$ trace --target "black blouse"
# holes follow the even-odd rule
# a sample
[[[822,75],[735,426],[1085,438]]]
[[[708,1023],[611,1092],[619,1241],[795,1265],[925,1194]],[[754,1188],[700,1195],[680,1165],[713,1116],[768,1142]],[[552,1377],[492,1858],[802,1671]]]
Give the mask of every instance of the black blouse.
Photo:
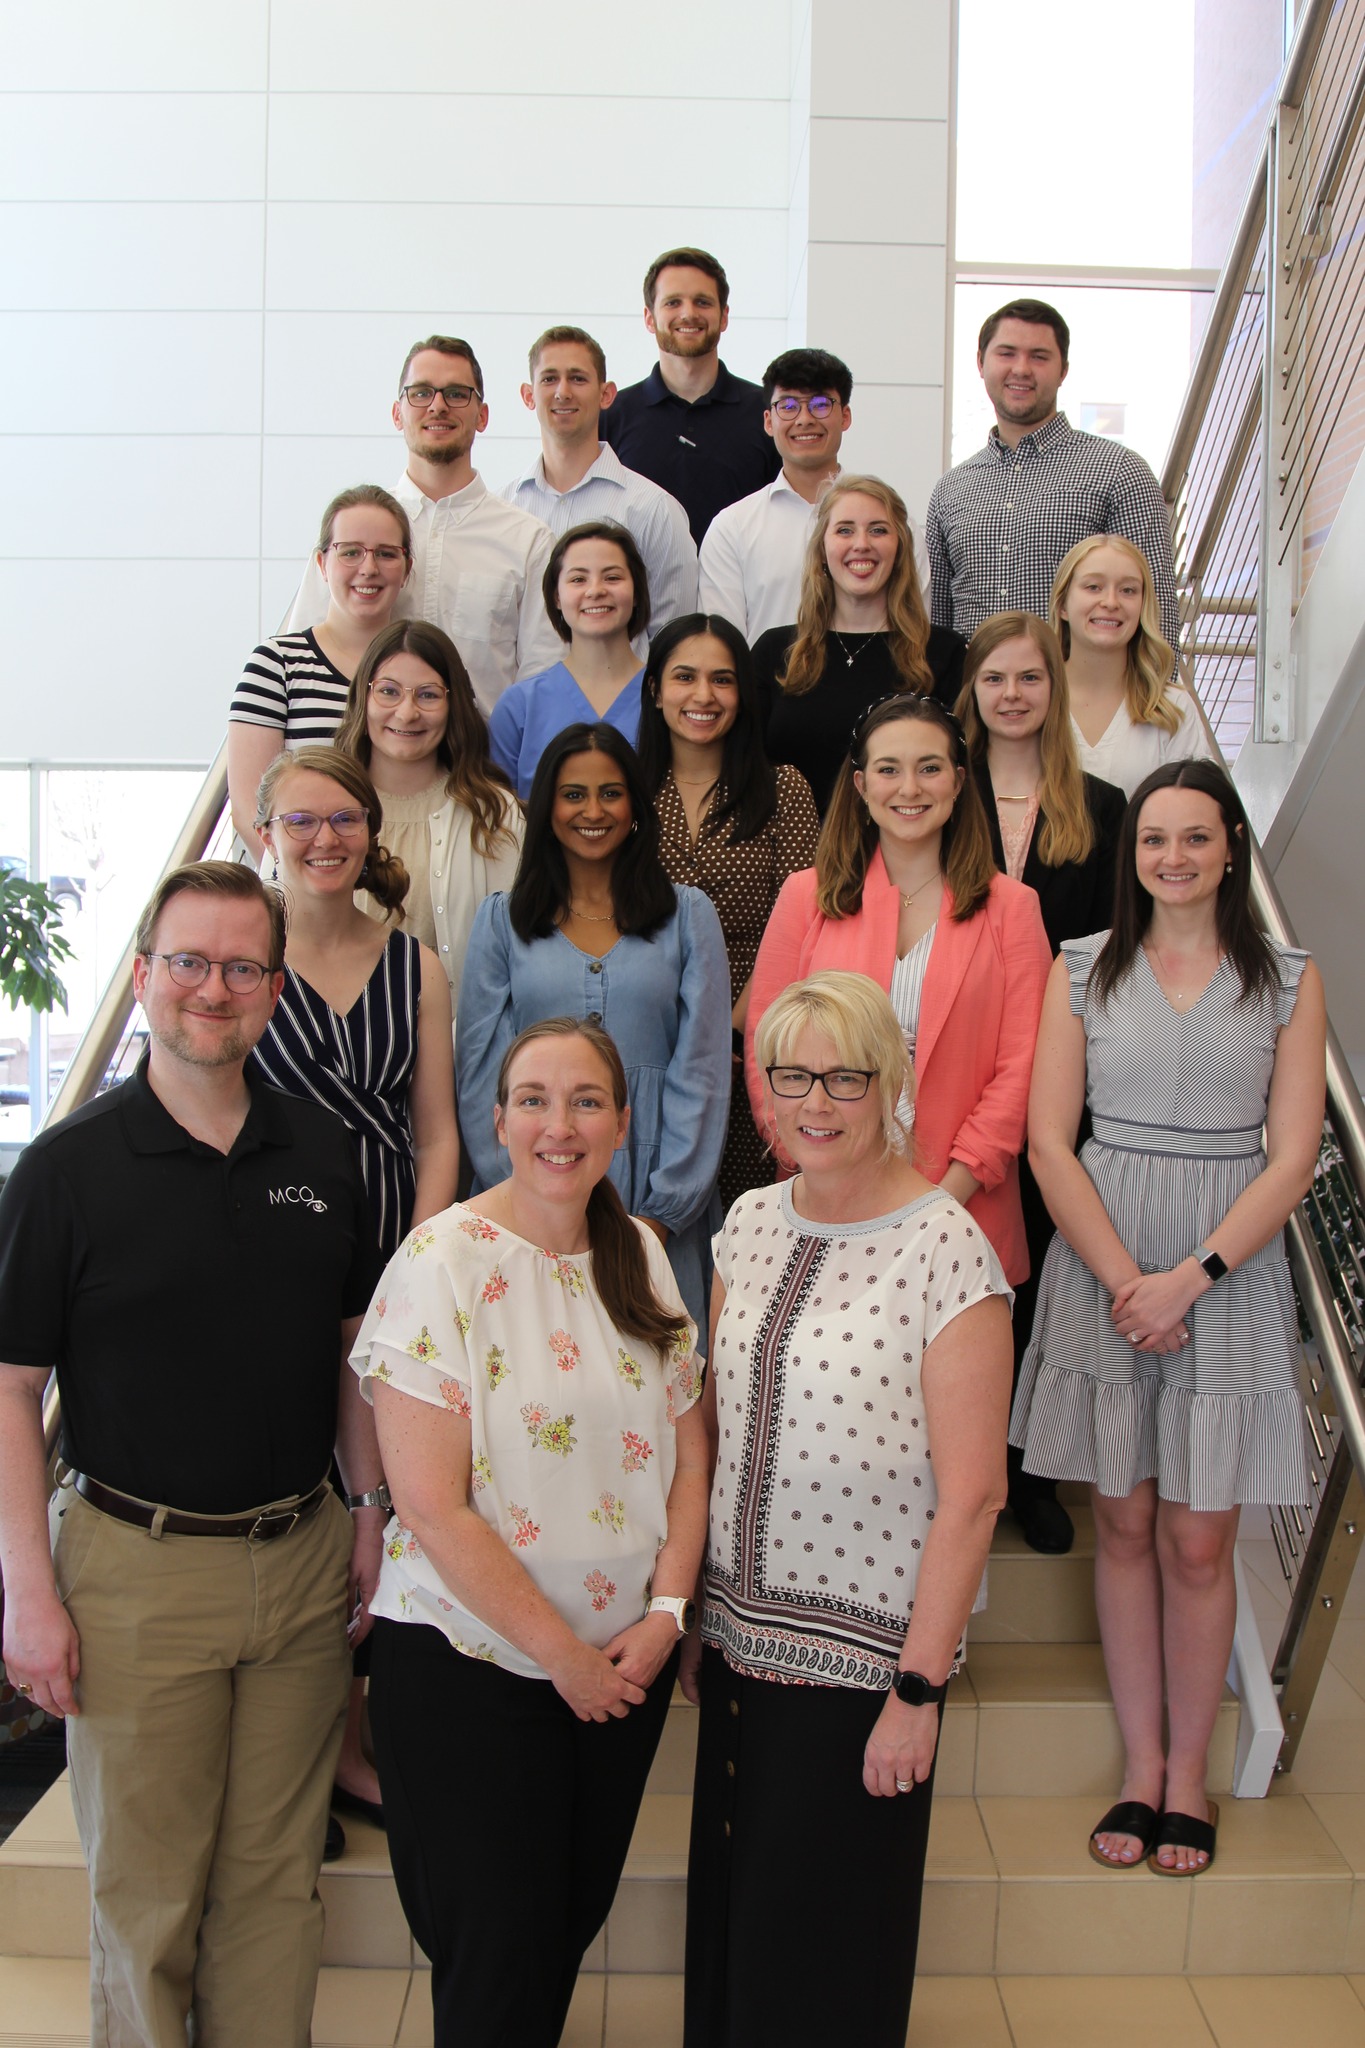
[[[1046,935],[1055,959],[1063,942],[1109,929],[1113,921],[1116,853],[1120,829],[1126,809],[1125,794],[1115,786],[1087,773],[1083,775],[1086,801],[1096,834],[1091,853],[1083,862],[1068,862],[1056,868],[1045,865],[1039,857],[1038,844],[1044,814],[1039,812],[1020,879],[1037,893]],[[1007,872],[994,791],[988,767],[983,759],[974,770],[991,837],[993,855],[999,871]]]

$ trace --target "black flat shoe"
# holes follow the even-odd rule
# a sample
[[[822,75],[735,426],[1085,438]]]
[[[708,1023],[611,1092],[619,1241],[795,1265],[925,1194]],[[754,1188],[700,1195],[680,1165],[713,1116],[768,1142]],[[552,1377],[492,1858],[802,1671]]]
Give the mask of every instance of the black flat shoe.
[[[346,1840],[343,1828],[333,1814],[329,1813],[322,1860],[324,1864],[337,1861],[345,1854]]]
[[[1147,1866],[1154,1874],[1171,1877],[1190,1878],[1202,1874],[1214,1865],[1219,1808],[1216,1802],[1209,1800],[1207,1820],[1178,1812],[1168,1812],[1163,1815],[1158,1833],[1147,1857]],[[1159,1860],[1160,1849],[1173,1847],[1189,1849],[1207,1854],[1207,1863],[1182,1869],[1172,1865],[1163,1865]]]
[[[1064,1507],[1048,1493],[1022,1491],[1011,1496],[1008,1503],[1026,1543],[1035,1551],[1042,1554],[1059,1555],[1069,1552],[1074,1540],[1074,1526]]]
[[[1106,1869],[1125,1871],[1140,1868],[1160,1835],[1163,1824],[1162,1816],[1148,1804],[1138,1801],[1121,1801],[1109,1809],[1092,1832],[1088,1845],[1090,1857]],[[1116,1833],[1133,1837],[1140,1844],[1138,1852],[1130,1862],[1105,1855],[1098,1849],[1096,1837],[1103,1833]]]
[[[385,1826],[383,1809],[380,1803],[367,1800],[339,1785],[334,1785],[331,1800],[332,1807],[363,1818],[382,1830]]]

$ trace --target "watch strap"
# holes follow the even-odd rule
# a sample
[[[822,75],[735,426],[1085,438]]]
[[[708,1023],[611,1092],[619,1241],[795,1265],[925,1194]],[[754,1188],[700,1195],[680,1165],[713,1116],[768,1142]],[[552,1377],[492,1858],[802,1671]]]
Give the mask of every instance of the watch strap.
[[[391,1495],[387,1483],[382,1482],[378,1487],[362,1493],[345,1495],[345,1504],[348,1510],[366,1507],[380,1507],[387,1513],[391,1513],[393,1506]]]

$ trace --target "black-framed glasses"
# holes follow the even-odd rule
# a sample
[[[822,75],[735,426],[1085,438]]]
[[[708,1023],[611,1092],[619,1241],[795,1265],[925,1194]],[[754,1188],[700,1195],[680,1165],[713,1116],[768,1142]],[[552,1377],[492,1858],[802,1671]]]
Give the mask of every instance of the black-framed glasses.
[[[465,410],[481,396],[475,387],[463,384],[453,384],[437,387],[427,383],[417,383],[401,388],[401,394],[414,409],[423,410],[428,408],[438,393],[450,410]]]
[[[265,824],[280,824],[291,837],[300,841],[310,841],[316,837],[325,821],[339,837],[355,836],[368,830],[368,811],[358,807],[340,809],[324,818],[311,812],[299,811],[276,815],[261,821]]]
[[[862,1100],[867,1094],[871,1081],[877,1077],[877,1070],[832,1069],[821,1072],[794,1066],[769,1066],[765,1070],[773,1095],[789,1099],[804,1099],[817,1081],[821,1083],[827,1096],[834,1101]]]
[[[192,952],[148,953],[145,957],[150,960],[160,959],[166,963],[171,980],[184,989],[194,989],[204,984],[214,966],[220,969],[225,989],[232,995],[247,995],[257,990],[270,970],[259,962],[248,959],[215,960]]]
[[[425,711],[444,710],[449,693],[445,685],[437,684],[422,684],[406,688],[388,680],[369,683],[369,694],[376,703],[387,709],[396,709],[409,695],[419,709]]]
[[[804,398],[793,395],[774,396],[770,402],[770,410],[785,420],[795,420],[804,408],[815,420],[824,420],[835,410],[837,401],[824,394],[815,394]]]
[[[349,542],[331,542],[322,552],[331,552],[340,560],[349,564],[361,563],[367,556],[372,556],[377,564],[393,565],[406,561],[409,551],[401,545],[387,544],[371,547]]]

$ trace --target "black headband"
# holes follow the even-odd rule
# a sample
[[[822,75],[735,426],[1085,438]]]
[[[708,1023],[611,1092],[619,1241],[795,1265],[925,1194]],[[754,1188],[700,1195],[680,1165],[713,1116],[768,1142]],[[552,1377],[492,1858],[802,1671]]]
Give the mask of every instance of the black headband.
[[[903,706],[906,702],[915,700],[933,704],[933,715],[921,722],[935,722],[935,718],[944,720],[964,755],[966,751],[965,731],[955,712],[926,693],[908,689],[903,689],[889,694],[864,709],[851,731],[848,746],[850,758],[854,755],[873,716],[888,705]]]

